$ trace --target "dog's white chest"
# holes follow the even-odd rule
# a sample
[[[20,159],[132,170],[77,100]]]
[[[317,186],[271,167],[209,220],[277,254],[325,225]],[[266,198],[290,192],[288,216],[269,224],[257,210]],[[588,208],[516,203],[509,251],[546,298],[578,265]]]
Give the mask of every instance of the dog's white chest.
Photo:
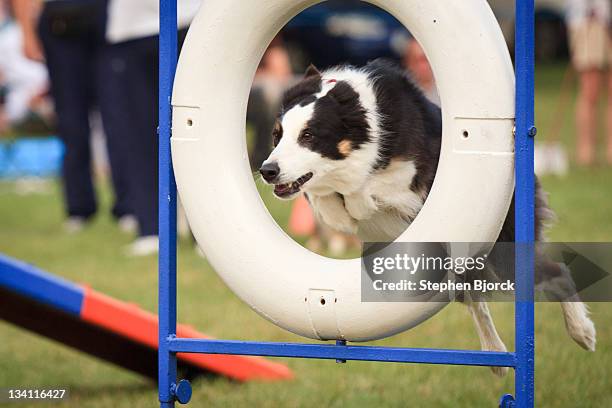
[[[372,175],[370,180],[365,187],[363,193],[370,197],[375,204],[376,208],[369,216],[358,219],[358,233],[361,239],[372,242],[379,241],[390,241],[396,239],[410,224],[422,207],[424,200],[424,193],[412,191],[411,186],[417,171],[412,161],[393,161],[387,168]],[[350,202],[346,206],[350,214]]]
[[[364,186],[353,193],[345,195],[341,198],[334,195],[325,197],[314,197],[310,200],[316,212],[326,224],[333,228],[344,232],[357,233],[362,240],[372,242],[385,242],[394,240],[407,228],[418,213],[423,205],[425,193],[411,191],[411,186],[416,173],[416,169],[413,163],[408,161],[394,161],[385,169],[372,174]]]

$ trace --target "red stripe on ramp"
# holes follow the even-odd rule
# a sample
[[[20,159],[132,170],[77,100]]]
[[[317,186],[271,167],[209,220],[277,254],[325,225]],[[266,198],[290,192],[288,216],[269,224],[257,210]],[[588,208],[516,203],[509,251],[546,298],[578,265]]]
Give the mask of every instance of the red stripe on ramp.
[[[123,302],[85,287],[85,295],[81,312],[81,319],[104,328],[137,342],[155,349],[158,347],[158,320],[157,316],[134,305]],[[260,357],[225,355],[199,354],[190,354],[178,353],[178,359],[201,368],[207,371],[211,371],[239,381],[257,380],[272,380],[289,379],[293,377],[291,371],[283,364],[275,363]],[[181,338],[212,338],[184,325],[177,325],[177,336]]]

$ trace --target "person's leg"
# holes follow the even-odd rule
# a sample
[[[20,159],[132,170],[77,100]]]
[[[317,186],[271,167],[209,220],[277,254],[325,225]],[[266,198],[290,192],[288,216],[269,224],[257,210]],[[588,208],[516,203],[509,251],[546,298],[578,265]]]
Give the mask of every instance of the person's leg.
[[[51,31],[51,23],[43,10],[39,26],[39,31],[50,76],[52,94],[55,104],[58,132],[65,145],[62,173],[67,212],[70,217],[90,218],[96,211],[96,202],[92,179],[90,145],[89,109],[91,102],[91,83],[90,45],[87,39],[77,38],[71,38],[67,39],[54,36]]]
[[[602,72],[597,69],[585,69],[580,74],[580,89],[577,103],[576,116],[577,144],[577,162],[581,165],[592,165],[595,159],[595,150],[597,126],[597,103],[602,77]]]
[[[124,89],[125,85],[125,62],[115,46],[105,45],[99,50],[96,61],[96,89],[98,104],[100,111],[105,135],[111,173],[111,178],[115,196],[115,200],[112,210],[112,214],[117,220],[127,215],[133,214],[126,164],[128,157],[128,147],[126,142],[129,137],[130,127],[130,118],[125,101]]]
[[[158,141],[157,137],[158,107],[157,101],[158,79],[158,44],[157,37],[149,37],[122,44],[125,64],[125,75],[124,94],[130,127],[125,144],[130,158],[126,163],[129,179],[130,191],[134,213],[139,223],[139,233],[141,237],[158,235]]]
[[[158,119],[158,78],[159,74],[158,63],[158,36],[153,36],[123,43],[123,54],[126,64],[124,93],[130,117],[130,129],[127,148],[129,153],[128,167],[130,192],[132,199],[134,214],[138,220],[140,237],[158,236],[158,137],[157,133]],[[184,40],[187,31],[181,30],[178,35],[180,48]],[[136,247],[134,253],[142,253]],[[143,248],[149,248],[148,244],[144,244]]]
[[[123,90],[123,77],[125,68],[124,63],[121,59],[116,47],[107,42],[106,35],[108,0],[93,0],[97,5],[98,10],[93,31],[96,50],[94,62],[94,78],[97,103],[101,115],[105,136],[115,200],[112,210],[113,215],[117,220],[132,213],[129,195],[128,183],[125,170],[125,163],[127,155],[125,144],[126,134],[129,130],[129,116],[125,109]]]

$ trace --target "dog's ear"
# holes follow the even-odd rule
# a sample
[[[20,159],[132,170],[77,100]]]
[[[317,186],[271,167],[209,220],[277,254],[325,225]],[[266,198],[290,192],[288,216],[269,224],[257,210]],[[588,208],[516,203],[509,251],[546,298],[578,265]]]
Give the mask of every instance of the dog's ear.
[[[321,72],[312,64],[310,64],[306,70],[304,78],[309,78],[315,76],[321,76]]]

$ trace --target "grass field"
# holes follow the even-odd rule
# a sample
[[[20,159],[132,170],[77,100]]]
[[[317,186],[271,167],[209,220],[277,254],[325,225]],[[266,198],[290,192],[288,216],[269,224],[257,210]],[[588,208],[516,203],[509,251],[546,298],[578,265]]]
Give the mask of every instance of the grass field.
[[[266,407],[392,407],[399,406],[432,407],[493,407],[503,393],[513,391],[513,375],[498,379],[486,368],[474,368],[349,362],[341,365],[332,361],[284,360],[295,371],[295,379],[289,382],[240,384],[222,379],[202,379],[194,382],[193,407],[261,406]],[[61,230],[62,214],[57,185],[42,194],[19,195],[13,183],[1,183],[0,188],[0,252],[25,260],[52,272],[129,302],[134,302],[151,311],[156,311],[157,265],[155,257],[136,259],[125,257],[121,251],[131,238],[118,232],[107,214],[110,201],[107,188],[102,187],[103,209],[91,228],[77,235],[66,235]],[[156,386],[140,377],[9,325],[0,321],[0,387],[68,386],[71,391],[70,400],[54,406],[71,407],[154,407],[157,401]],[[597,353],[585,353],[566,336],[558,304],[537,304],[536,339],[537,405],[543,407],[608,407],[612,388],[612,309],[609,304],[591,304],[599,340]],[[191,242],[183,241],[179,247],[179,319],[218,338],[302,341],[259,317],[230,292],[206,263],[195,254]],[[603,167],[586,170],[574,170],[565,178],[545,178],[542,183],[551,194],[551,203],[560,221],[549,235],[552,240],[581,241],[612,241],[612,169]],[[461,305],[451,305],[435,317],[413,330],[376,343],[383,345],[472,349],[479,346],[468,312]],[[553,118],[563,67],[551,67],[538,70],[537,109],[541,136],[546,138],[553,122],[563,120],[561,139],[569,143],[573,132],[571,106],[560,118]],[[492,304],[492,311],[503,339],[513,348],[513,308],[511,304]],[[272,212],[282,226],[287,221],[288,207],[264,195]]]

